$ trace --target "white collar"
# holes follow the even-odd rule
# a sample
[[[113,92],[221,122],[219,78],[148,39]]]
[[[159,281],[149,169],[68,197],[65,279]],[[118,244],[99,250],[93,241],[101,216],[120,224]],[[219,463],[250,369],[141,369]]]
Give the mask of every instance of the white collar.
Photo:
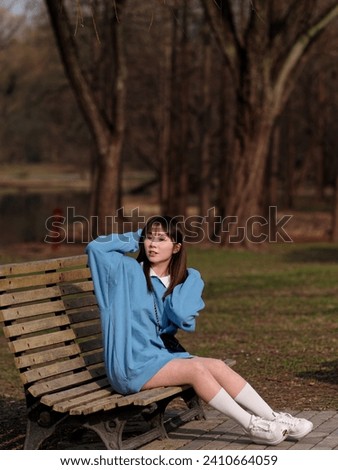
[[[163,283],[166,288],[168,288],[170,283],[170,275],[165,276],[161,277],[158,276],[152,268],[150,268],[149,275],[153,277],[157,277]]]

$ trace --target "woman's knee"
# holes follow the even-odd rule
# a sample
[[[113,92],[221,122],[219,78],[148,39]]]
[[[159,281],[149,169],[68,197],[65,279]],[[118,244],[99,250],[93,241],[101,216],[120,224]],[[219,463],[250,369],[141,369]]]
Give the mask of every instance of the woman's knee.
[[[215,367],[219,370],[226,371],[227,371],[231,370],[223,360],[219,359],[213,359]]]
[[[204,376],[207,374],[211,373],[210,366],[210,365],[207,361],[201,360],[199,359],[201,358],[193,358],[190,362],[190,367],[189,368],[192,376]]]
[[[236,372],[223,361],[224,360],[213,358],[200,358],[201,363],[210,373],[212,375],[218,380],[232,380],[238,377],[238,373]]]
[[[222,366],[222,361],[218,361],[218,359],[211,359],[210,361],[200,360],[198,359],[200,358],[195,358],[191,360],[191,367],[189,367],[191,376],[197,378],[206,377],[209,375],[214,376],[217,369],[221,370]]]
[[[201,363],[204,367],[213,372],[217,371],[222,372],[226,371],[227,372],[231,370],[232,369],[228,367],[223,360],[215,358],[197,358]]]

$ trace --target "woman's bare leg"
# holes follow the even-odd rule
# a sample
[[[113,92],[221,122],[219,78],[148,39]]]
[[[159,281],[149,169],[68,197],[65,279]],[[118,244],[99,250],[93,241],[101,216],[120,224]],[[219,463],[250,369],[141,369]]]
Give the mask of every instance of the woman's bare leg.
[[[199,361],[211,374],[224,390],[226,390],[232,398],[235,398],[248,382],[235,371],[227,365],[222,360],[211,358],[199,357],[195,357],[194,360]]]
[[[190,359],[174,359],[168,363],[159,371],[144,385],[143,389],[154,388],[160,386],[167,386],[187,384],[191,385],[195,390],[196,394],[211,406],[234,420],[243,427],[255,442],[261,444],[269,444],[276,445],[286,438],[286,429],[284,425],[280,425],[273,420],[265,420],[259,417],[253,416],[235,401],[235,397],[244,392],[258,402],[258,408],[265,408],[264,402],[254,390],[250,390],[249,384],[238,374],[221,361],[216,359],[195,357]]]
[[[207,403],[223,388],[228,392],[230,396],[234,397],[242,390],[246,383],[244,379],[220,360],[214,359],[194,357],[190,359],[174,359],[168,363],[149,380],[143,387],[143,389],[156,388],[154,387],[188,384],[194,388],[197,394]]]
[[[166,386],[188,384],[193,387],[197,395],[211,406],[221,412],[234,419],[247,430],[249,428],[251,420],[251,415],[238,404],[222,386],[218,381],[216,377],[221,377],[221,367],[220,362],[211,360],[200,360],[200,358],[195,357],[190,359],[174,359],[167,364],[144,385],[143,389],[153,388],[160,386]],[[237,374],[226,367],[226,375],[233,391],[242,388],[244,380]]]
[[[193,386],[197,394],[208,403],[214,406],[214,401],[210,403],[222,389],[239,405],[249,410],[256,415],[270,420],[274,419],[274,411],[254,389],[237,373],[222,361],[217,359],[198,357],[191,359],[182,359],[183,363],[182,366],[176,360],[171,361],[174,365],[176,385],[184,383],[188,383]],[[180,382],[181,372],[182,367],[185,369],[187,363],[183,361],[188,361],[189,372],[191,375],[191,381]],[[168,369],[162,368],[163,374],[159,375],[161,371],[155,376],[155,380],[163,380],[163,376],[168,381],[168,385],[173,378],[168,371],[172,366]],[[218,404],[215,408],[219,409]],[[217,390],[215,394],[211,395]]]

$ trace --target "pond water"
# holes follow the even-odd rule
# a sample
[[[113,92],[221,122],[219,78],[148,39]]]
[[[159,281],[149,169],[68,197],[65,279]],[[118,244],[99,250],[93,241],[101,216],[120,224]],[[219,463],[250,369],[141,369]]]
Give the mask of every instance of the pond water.
[[[66,191],[68,192],[61,193],[28,193],[26,192],[0,195],[0,240],[1,244],[29,242],[42,242],[51,230],[51,217],[57,215],[61,216],[64,223],[67,223],[68,219],[77,220],[88,218],[89,206],[89,201],[90,197],[88,193]]]

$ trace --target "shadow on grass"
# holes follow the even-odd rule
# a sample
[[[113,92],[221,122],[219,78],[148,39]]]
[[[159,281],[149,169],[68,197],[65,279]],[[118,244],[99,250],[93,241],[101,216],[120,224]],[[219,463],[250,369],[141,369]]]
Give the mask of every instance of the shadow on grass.
[[[312,370],[304,372],[297,374],[298,377],[308,379],[314,379],[322,382],[326,382],[334,385],[338,385],[338,359],[333,361],[327,362],[322,363],[317,370]]]
[[[338,263],[338,247],[333,246],[329,247],[317,246],[319,247],[311,246],[311,247],[293,250],[287,253],[285,256],[286,261],[291,262],[307,262],[311,263],[315,262],[324,263]]]

